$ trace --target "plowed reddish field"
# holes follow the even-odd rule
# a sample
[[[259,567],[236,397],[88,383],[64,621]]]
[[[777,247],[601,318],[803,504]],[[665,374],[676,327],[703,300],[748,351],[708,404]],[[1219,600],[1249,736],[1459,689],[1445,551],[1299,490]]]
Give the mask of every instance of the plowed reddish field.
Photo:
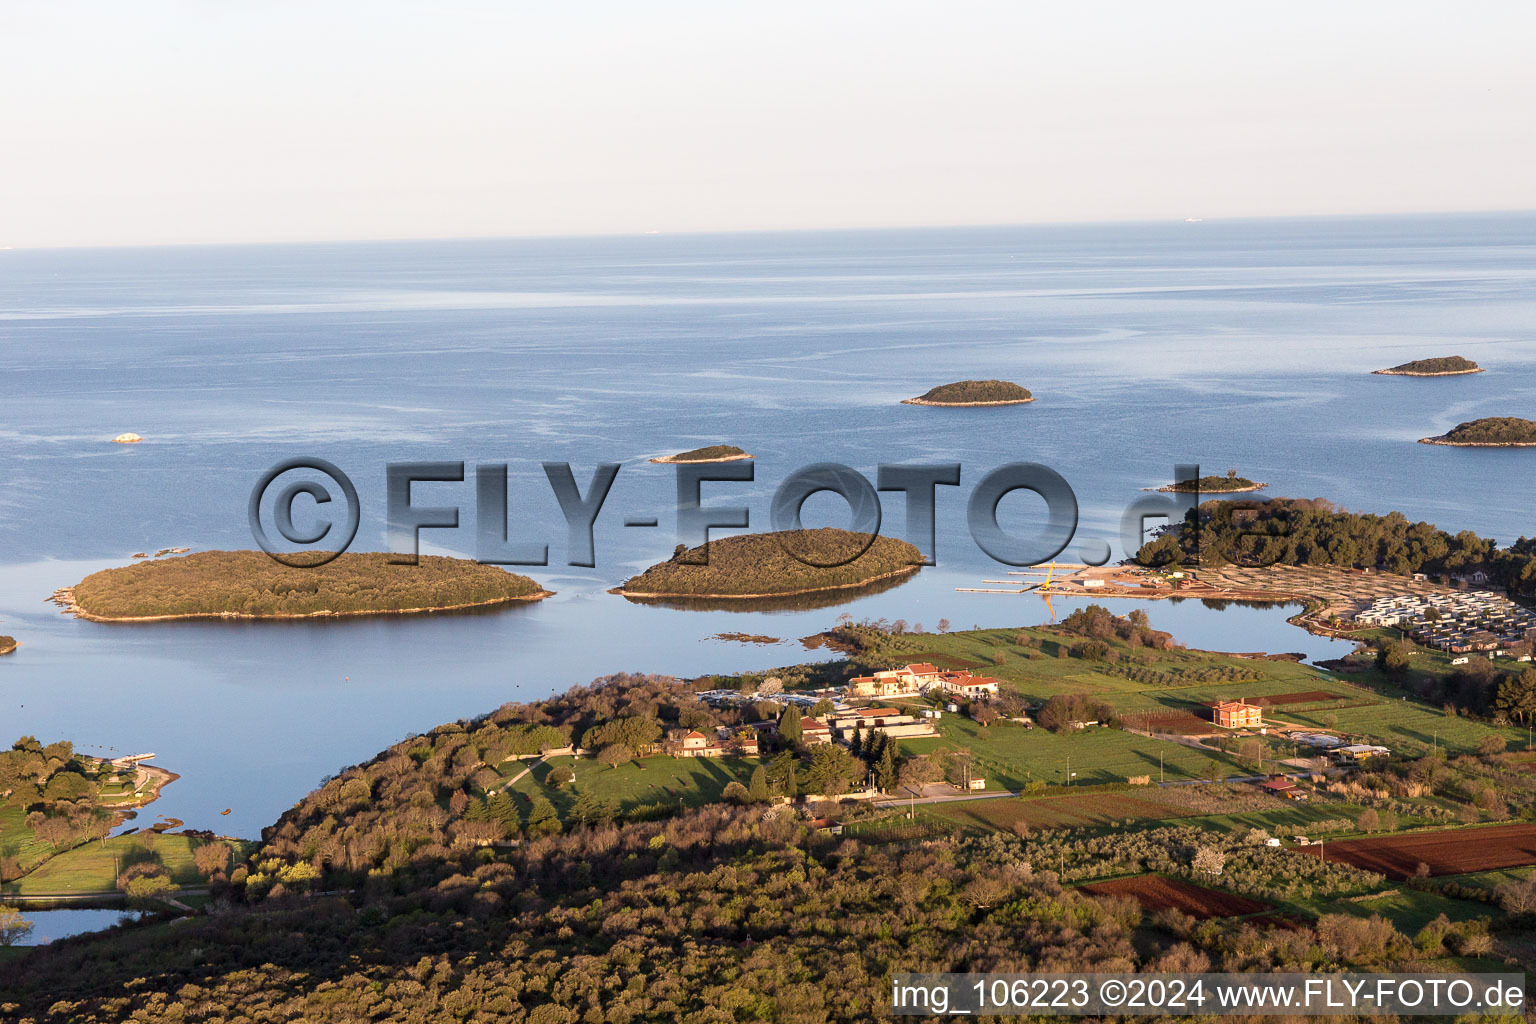
[[[1436,876],[1499,869],[1536,864],[1536,824],[1506,825],[1365,838],[1324,844],[1321,855],[1330,861],[1340,862],[1382,873],[1394,879],[1405,879],[1415,874],[1420,863],[1428,865],[1430,874]],[[1297,852],[1318,855],[1315,847],[1300,848]]]

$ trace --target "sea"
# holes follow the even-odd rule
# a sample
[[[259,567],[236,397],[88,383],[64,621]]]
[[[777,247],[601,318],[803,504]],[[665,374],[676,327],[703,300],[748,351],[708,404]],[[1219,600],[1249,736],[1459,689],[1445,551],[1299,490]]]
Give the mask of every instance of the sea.
[[[1414,443],[1476,416],[1536,414],[1536,215],[1526,214],[586,238],[0,251],[0,630],[22,644],[0,660],[0,743],[27,734],[108,756],[145,752],[180,777],[130,827],[174,817],[191,827],[251,838],[325,778],[413,733],[622,672],[695,675],[762,669],[830,656],[800,643],[841,616],[958,628],[1046,623],[1090,599],[961,592],[1016,569],[992,560],[969,535],[965,507],[978,480],[1010,462],[1042,463],[1067,480],[1079,504],[1076,537],[1061,558],[1108,545],[1122,558],[1121,514],[1186,462],[1268,483],[1264,496],[1324,497],[1352,510],[1403,514],[1508,542],[1532,532],[1532,450],[1456,449]],[[413,504],[460,508],[460,528],[422,530],[423,552],[475,556],[475,465],[507,464],[512,538],[548,544],[549,565],[519,567],[557,596],[495,613],[321,621],[99,624],[61,614],[49,594],[142,551],[254,548],[246,507],[254,484],[278,461],[324,458],[356,483],[361,514],[354,550],[385,550],[385,466],[403,462],[466,462],[467,481],[415,484]],[[961,463],[961,484],[937,488],[936,562],[902,585],[821,605],[734,611],[641,605],[607,592],[677,544],[676,470],[650,458],[718,442],[753,452],[754,480],[704,483],[705,506],[746,506],[754,529],[769,529],[770,500],[783,479],[811,463],[840,462],[875,482],[879,464]],[[1120,601],[1192,647],[1330,656],[1348,648],[1285,623],[1295,609]],[[598,463],[622,464],[594,528],[594,566],[578,565],[542,463],[567,462],[584,491]],[[938,383],[995,377],[1024,384],[1038,400],[1012,407],[940,409],[901,404]],[[1371,375],[1371,369],[1448,353],[1478,360],[1489,372],[1436,380]],[[1041,529],[1044,503],[1019,490],[998,505],[999,524],[1020,536]],[[847,525],[848,505],[825,491],[805,502],[804,525]],[[906,536],[904,497],[885,492],[882,533]],[[768,645],[719,639],[726,632],[778,638]]]

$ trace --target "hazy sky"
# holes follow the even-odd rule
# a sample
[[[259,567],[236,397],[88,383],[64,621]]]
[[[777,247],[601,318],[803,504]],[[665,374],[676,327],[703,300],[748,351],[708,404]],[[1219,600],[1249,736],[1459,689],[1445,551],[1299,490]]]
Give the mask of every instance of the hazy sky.
[[[18,246],[913,225],[1536,208],[1536,5],[1525,0],[1427,3],[1405,0],[1266,3],[1139,0],[1124,3],[676,2],[630,3],[156,2],[7,2],[0,6],[0,245]]]

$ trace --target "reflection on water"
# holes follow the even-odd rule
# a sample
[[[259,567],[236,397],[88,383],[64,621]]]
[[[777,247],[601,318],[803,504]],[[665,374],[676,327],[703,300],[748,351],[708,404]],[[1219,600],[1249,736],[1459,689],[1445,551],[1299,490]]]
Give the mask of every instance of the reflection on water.
[[[33,910],[21,905],[20,911],[24,920],[32,924],[32,930],[15,944],[23,946],[38,946],[79,934],[111,928],[121,923],[133,922],[142,916],[142,912],[123,909],[63,909]]]
[[[778,613],[808,611],[845,605],[901,587],[917,577],[917,572],[899,577],[880,581],[863,586],[763,598],[648,598],[625,595],[625,599],[633,603],[682,611],[708,611]]]

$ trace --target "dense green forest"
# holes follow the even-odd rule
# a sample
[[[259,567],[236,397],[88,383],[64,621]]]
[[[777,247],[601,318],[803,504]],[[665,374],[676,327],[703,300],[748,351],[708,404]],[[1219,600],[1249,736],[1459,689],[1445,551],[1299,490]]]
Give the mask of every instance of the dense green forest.
[[[1453,535],[1425,522],[1411,522],[1399,512],[1382,515],[1345,512],[1324,499],[1275,498],[1266,501],[1232,500],[1204,502],[1182,522],[1168,528],[1140,549],[1135,559],[1143,565],[1185,564],[1332,565],[1378,569],[1404,575],[1418,572],[1459,575],[1480,570],[1515,593],[1536,595],[1536,539],[1521,538],[1506,548],[1466,530]]]
[[[1424,440],[1428,443],[1479,445],[1491,445],[1536,444],[1536,421],[1512,417],[1489,417],[1461,423],[1446,434]]]
[[[545,592],[533,580],[469,560],[422,555],[416,565],[391,565],[387,553],[345,553],[319,568],[284,567],[261,551],[208,551],[170,559],[141,562],[92,574],[74,587],[74,600],[86,615],[104,618],[237,615],[270,616],[388,612],[484,604],[534,598]]]
[[[1374,371],[1379,374],[1445,374],[1477,372],[1481,369],[1476,362],[1460,356],[1449,356],[1413,360],[1384,370]]]
[[[967,380],[934,387],[920,397],[909,402],[932,404],[961,404],[1004,402],[1026,402],[1032,400],[1031,391],[1015,383],[999,380]]]
[[[727,536],[692,549],[677,551],[671,560],[653,566],[622,584],[619,590],[625,594],[722,597],[785,594],[803,590],[855,586],[898,573],[916,571],[923,558],[915,546],[898,539],[853,532],[832,528]],[[693,564],[707,557],[708,565]]]

